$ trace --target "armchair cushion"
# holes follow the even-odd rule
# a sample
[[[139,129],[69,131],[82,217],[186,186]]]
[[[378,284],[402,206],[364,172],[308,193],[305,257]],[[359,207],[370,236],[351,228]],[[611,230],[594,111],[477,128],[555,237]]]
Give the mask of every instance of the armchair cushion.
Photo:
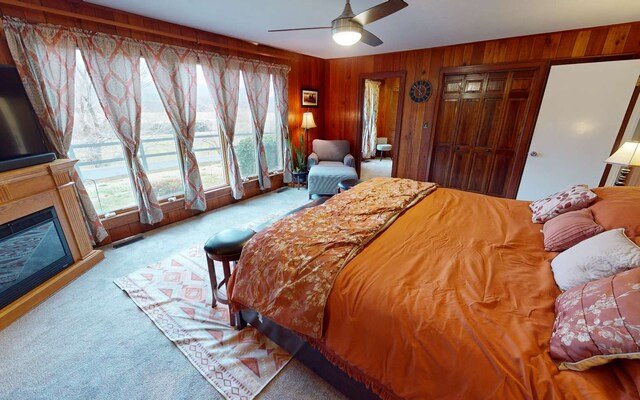
[[[351,154],[347,154],[344,158],[343,163],[344,161],[344,165],[351,167],[354,167],[355,163],[355,159],[354,158]]]
[[[312,150],[318,157],[320,161],[337,161],[344,162],[345,157],[350,153],[350,143],[346,140],[328,140],[314,139],[312,145]]]
[[[310,169],[315,165],[317,165],[319,162],[319,158],[317,154],[315,153],[311,153],[308,157],[307,164],[307,168]]]

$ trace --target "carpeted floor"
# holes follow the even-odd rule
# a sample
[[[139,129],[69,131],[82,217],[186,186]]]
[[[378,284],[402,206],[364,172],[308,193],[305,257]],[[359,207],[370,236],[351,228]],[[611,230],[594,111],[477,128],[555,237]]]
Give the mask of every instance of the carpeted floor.
[[[147,233],[145,240],[117,249],[105,248],[105,260],[11,325],[0,332],[0,399],[7,399],[222,399],[221,395],[208,383],[175,346],[171,344],[125,293],[113,284],[113,280],[180,251],[192,243],[203,242],[218,230],[246,225],[280,211],[287,211],[307,202],[307,191],[288,189],[280,193],[270,193],[217,210]],[[260,399],[343,399],[338,392],[293,359],[261,394]]]
[[[374,177],[391,177],[392,167],[392,158],[383,158],[381,161],[378,157],[374,159],[370,159],[361,163],[361,179],[366,180],[370,179]]]

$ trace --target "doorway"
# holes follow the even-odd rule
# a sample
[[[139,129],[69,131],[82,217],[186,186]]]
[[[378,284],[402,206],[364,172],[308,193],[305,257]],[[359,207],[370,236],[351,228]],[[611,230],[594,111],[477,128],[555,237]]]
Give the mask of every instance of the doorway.
[[[532,200],[544,197],[574,184],[587,184],[592,188],[607,182],[611,184],[617,170],[610,173],[603,161],[617,148],[616,144],[621,142],[620,128],[640,75],[640,59],[555,65],[551,67],[517,197],[522,200]],[[627,141],[634,135],[631,129],[624,137]]]
[[[359,134],[356,137],[356,168],[360,179],[365,180],[375,177],[389,177],[396,176],[396,162],[398,143],[400,134],[403,104],[405,71],[365,74],[361,75],[360,94],[360,114],[358,130]]]

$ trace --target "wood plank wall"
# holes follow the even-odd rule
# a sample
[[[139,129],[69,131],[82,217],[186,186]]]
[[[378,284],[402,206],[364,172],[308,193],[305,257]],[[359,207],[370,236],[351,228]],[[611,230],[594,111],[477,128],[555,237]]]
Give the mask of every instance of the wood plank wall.
[[[298,143],[298,135],[302,134],[300,127],[302,119],[302,113],[300,93],[301,88],[317,88],[323,93],[325,60],[266,46],[258,46],[259,51],[284,59],[260,56],[239,51],[231,51],[207,45],[200,45],[190,41],[185,41],[103,24],[5,5],[0,5],[0,15],[17,17],[31,22],[48,23],[120,35],[137,39],[160,42],[249,58],[290,65],[291,69],[289,76],[289,126],[294,143]],[[108,8],[77,1],[57,0],[26,0],[25,2],[120,22],[223,44],[249,48],[256,47],[244,41]],[[183,209],[183,202],[162,204],[166,216],[162,222],[152,227],[137,222],[137,212],[131,212],[106,220],[105,224],[111,236],[104,244],[160,226],[190,217],[194,214]],[[228,189],[226,188],[207,193],[208,211],[234,202]],[[0,64],[14,64],[3,32],[0,28]],[[255,182],[247,182],[244,187],[248,198],[262,193]],[[313,110],[318,132],[322,130],[323,116],[323,106]],[[282,175],[272,178],[274,189],[283,186]]]
[[[357,137],[357,127],[359,115],[358,104],[358,84],[362,73],[402,70],[407,70],[405,98],[400,139],[398,164],[398,176],[423,180],[428,160],[428,146],[433,127],[436,90],[439,84],[440,69],[444,67],[551,60],[632,53],[640,56],[640,22],[488,41],[427,49],[341,59],[327,60],[324,97],[331,100],[325,104],[323,137],[327,139],[346,139],[351,141],[353,146]],[[410,84],[419,79],[430,79],[434,89],[434,96],[428,101],[418,105],[408,98]],[[423,123],[428,123],[430,127],[423,129]]]

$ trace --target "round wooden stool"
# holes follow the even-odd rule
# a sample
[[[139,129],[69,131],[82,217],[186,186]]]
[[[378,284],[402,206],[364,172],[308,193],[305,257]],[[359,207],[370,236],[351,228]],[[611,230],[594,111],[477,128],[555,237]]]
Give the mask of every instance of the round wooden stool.
[[[205,243],[204,248],[206,254],[213,296],[212,305],[214,308],[218,302],[227,305],[229,304],[227,297],[221,293],[220,289],[226,285],[231,275],[231,262],[236,263],[240,258],[241,253],[244,246],[253,236],[256,233],[250,229],[229,229],[218,232],[214,235]],[[223,267],[224,277],[218,284],[214,266],[214,261],[222,262]]]

